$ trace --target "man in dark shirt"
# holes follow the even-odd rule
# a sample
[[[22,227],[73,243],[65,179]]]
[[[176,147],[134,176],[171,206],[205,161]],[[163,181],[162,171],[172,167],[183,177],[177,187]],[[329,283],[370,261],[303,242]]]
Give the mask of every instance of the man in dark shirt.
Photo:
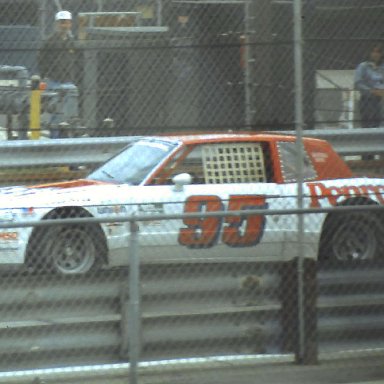
[[[52,35],[44,42],[40,50],[39,57],[39,68],[41,77],[47,82],[47,90],[53,91],[58,93],[59,97],[56,108],[56,113],[53,113],[50,120],[51,130],[51,137],[55,138],[60,136],[58,128],[59,124],[70,119],[78,116],[78,93],[77,88],[74,83],[75,55],[75,48],[74,39],[72,33],[72,14],[68,11],[58,11],[55,16],[56,24],[56,29]]]
[[[72,16],[70,12],[66,11],[60,11],[55,15],[56,23],[56,30],[44,43],[40,51],[39,66],[41,76],[46,78],[50,81],[62,83],[74,83],[74,77],[73,73],[74,69],[75,52],[74,39],[71,32],[72,26]]]

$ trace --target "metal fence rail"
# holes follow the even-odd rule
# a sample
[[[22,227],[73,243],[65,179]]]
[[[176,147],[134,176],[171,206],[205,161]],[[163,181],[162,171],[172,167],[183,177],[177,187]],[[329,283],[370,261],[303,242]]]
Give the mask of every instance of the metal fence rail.
[[[303,133],[304,136],[322,139],[326,140],[331,143],[337,152],[342,155],[352,155],[375,154],[379,154],[383,153],[383,149],[379,142],[384,138],[384,128],[357,128],[353,129],[327,129],[305,130]],[[287,133],[294,135],[294,131],[288,131]]]
[[[28,167],[58,165],[90,165],[101,163],[107,160],[132,141],[132,137],[116,137],[112,138],[88,138],[47,140],[35,141],[8,141],[0,143],[0,160],[2,168],[17,167]]]
[[[139,361],[154,361],[212,356],[243,356],[287,354],[297,353],[300,330],[297,326],[297,259],[284,262],[259,262],[256,257],[251,261],[219,261],[158,262],[142,263],[130,248],[129,252],[131,261],[130,268],[107,270],[80,276],[61,276],[43,273],[11,272],[1,271],[1,277],[5,282],[0,295],[1,320],[0,325],[0,370],[5,372],[39,368],[49,370],[52,366],[61,367],[132,362],[132,348],[139,346],[131,343],[132,335],[139,335],[140,350],[136,351]],[[303,263],[304,273],[304,288],[305,352],[316,360],[319,346],[325,352],[356,349],[360,350],[384,347],[382,314],[384,306],[383,262],[322,263],[316,266],[315,261],[306,259]],[[138,308],[141,326],[139,333],[132,322],[133,289],[138,289],[141,304]],[[37,223],[45,226],[64,223],[100,222],[101,219],[78,218],[63,220],[46,220]],[[114,221],[164,220],[178,218],[182,215],[124,217]],[[339,212],[364,210],[381,212],[383,207],[350,207],[338,207]],[[211,217],[221,215],[240,214],[234,211],[184,215],[186,217]],[[300,210],[261,211],[260,214],[289,214]],[[1,224],[0,228],[31,225],[35,222]],[[132,268],[139,268],[140,274],[132,281]],[[320,210],[306,209],[301,213],[314,213]],[[243,215],[252,214],[254,211],[242,211]],[[102,221],[109,222],[113,217],[105,217]],[[320,211],[333,211],[329,208]]]
[[[208,356],[268,354],[272,357],[282,351],[281,297],[279,293],[281,281],[280,269],[277,263],[267,264],[254,263],[237,265],[226,263],[213,269],[203,268],[210,273],[201,274],[201,265],[142,266],[143,330],[143,350],[141,361]],[[127,270],[105,271],[89,277],[61,278],[54,276],[24,276],[25,284],[20,288],[18,273],[9,281],[0,296],[2,319],[0,326],[1,343],[0,350],[0,368],[3,372],[40,368],[42,374],[53,366],[83,366],[121,363],[127,360],[126,339],[127,332],[124,314],[127,310]],[[382,318],[384,288],[381,277],[384,272],[382,262],[359,270],[353,267],[320,267],[318,274],[319,293],[318,306],[318,331],[323,353],[338,350],[370,350],[384,345],[380,337],[384,325]],[[203,299],[207,293],[216,306],[207,306]],[[153,280],[154,267],[166,278]],[[207,350],[200,342],[208,339],[212,342]],[[11,363],[9,359],[13,354],[19,358]],[[69,369],[66,374],[61,372],[59,376],[72,376]],[[175,287],[182,287],[179,294],[175,296]],[[28,316],[23,312],[28,301]],[[176,270],[177,278],[169,278]],[[116,371],[115,366],[110,366],[110,372]],[[91,376],[95,372],[90,369],[87,376]],[[236,339],[236,349],[232,348]],[[197,318],[199,326],[194,325]]]
[[[382,337],[384,328],[383,316],[384,310],[384,285],[382,277],[384,272],[384,267],[381,260],[374,263],[354,263],[329,266],[320,266],[318,277],[318,330],[320,347],[323,352],[332,352],[336,350],[358,350],[379,349],[384,347],[384,341]]]
[[[108,362],[116,359],[121,341],[121,311],[115,306],[115,301],[119,302],[121,280],[112,281],[106,277],[98,279],[85,279],[79,280],[73,279],[70,284],[60,279],[51,277],[43,279],[36,277],[26,277],[28,289],[22,288],[17,283],[17,278],[6,280],[10,283],[1,296],[2,318],[0,329],[3,348],[0,352],[2,364],[1,369],[4,371],[72,364],[79,361],[86,363]],[[73,305],[73,299],[76,295],[77,305]],[[25,312],[25,305],[28,305],[28,317]],[[59,355],[64,359],[60,362],[56,359]],[[10,356],[19,356],[13,362]]]
[[[280,351],[279,341],[281,337],[279,290],[279,269],[276,265],[226,263],[214,266],[204,265],[208,273],[201,274],[201,265],[142,266],[141,293],[144,304],[142,310],[143,331],[142,336],[143,350],[140,359],[144,361],[187,357],[264,353]],[[0,329],[1,344],[0,349],[0,370],[5,371],[62,366],[88,365],[124,362],[128,360],[127,328],[130,324],[126,322],[128,310],[128,271],[124,269],[118,271],[104,271],[88,277],[61,278],[57,276],[24,276],[24,285],[20,288],[18,273],[12,278],[7,277],[8,284],[0,295],[1,316]],[[167,278],[154,280],[154,268]],[[208,305],[203,301],[207,294],[216,305]],[[204,347],[204,342],[208,339],[213,341]],[[179,293],[175,296],[175,287],[179,287]],[[24,313],[27,302],[29,314]],[[177,277],[168,278],[177,272]],[[9,358],[17,355],[17,359]]]
[[[65,139],[33,141],[8,141],[0,143],[0,168],[60,165],[91,165],[101,163],[108,159],[131,142],[133,137],[108,137],[104,138],[87,138]],[[384,128],[371,128],[369,129],[355,129],[309,130],[304,132],[304,136],[313,137],[328,140],[339,154],[346,155],[383,154],[384,148],[381,144],[384,140]],[[280,133],[295,135],[294,131],[286,131]]]
[[[162,199],[172,200],[162,189],[160,203],[150,204],[139,186],[138,216],[122,217],[129,193],[122,186],[104,185],[109,195],[89,211],[85,208],[100,191],[96,188],[59,191],[51,201],[51,188],[3,189],[0,222],[0,261],[24,263],[21,271],[7,272],[0,267],[0,382],[86,381],[93,383],[95,372],[101,372],[108,384],[119,375],[131,384],[137,384],[139,371],[152,363],[161,365],[184,358],[243,359],[281,354],[300,364],[315,364],[323,354],[358,350],[366,356],[377,348],[383,353],[384,286],[381,282],[384,246],[383,183],[375,179],[343,179],[351,173],[337,173],[337,162],[324,162],[328,153],[314,152],[309,160],[325,165],[309,195],[303,196],[306,168],[301,136],[326,138],[356,173],[382,178],[384,170],[384,134],[380,86],[365,79],[366,59],[379,64],[384,55],[383,48],[374,43],[384,32],[378,0],[331,1],[205,0],[86,0],[24,1],[2,0],[0,19],[1,65],[21,66],[45,80],[52,99],[10,89],[15,75],[2,73],[0,132],[11,139],[37,138],[42,131],[55,141],[5,141],[0,144],[0,178],[2,184],[22,184],[83,177],[91,168],[106,161],[138,135],[220,130],[288,133],[296,136],[296,156],[288,148],[280,169],[272,159],[277,150],[257,158],[266,177],[284,175],[288,167],[296,170],[296,185],[261,183],[253,196],[251,184],[233,185],[227,192],[223,185],[189,186],[182,191],[201,189],[202,194],[178,201],[180,210],[164,210]],[[15,230],[19,220],[29,227],[47,204],[60,207],[49,212],[33,230]],[[56,22],[58,10],[69,10],[72,22]],[[112,266],[129,260],[129,267],[104,270],[101,266],[108,260]],[[309,199],[311,204],[328,206],[322,210],[300,209]],[[240,167],[227,156],[228,174]],[[90,135],[98,138],[59,139],[76,135]],[[190,155],[174,156],[176,166]],[[165,162],[168,167],[164,176],[171,176],[172,162]],[[333,208],[341,199],[343,204],[359,204]],[[53,33],[60,28],[65,41]],[[384,74],[374,76],[382,85]],[[63,224],[54,217],[69,218]],[[88,184],[74,182],[64,186]],[[247,165],[252,161],[241,155]],[[362,203],[372,204],[367,210]]]

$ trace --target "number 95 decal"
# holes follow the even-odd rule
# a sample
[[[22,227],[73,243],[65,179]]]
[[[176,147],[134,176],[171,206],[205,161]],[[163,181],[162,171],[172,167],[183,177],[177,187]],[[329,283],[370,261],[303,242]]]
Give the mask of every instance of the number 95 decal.
[[[225,244],[231,247],[249,247],[258,244],[262,237],[266,220],[264,215],[255,214],[250,215],[228,216],[223,218],[219,217],[185,218],[182,222],[187,226],[180,229],[178,240],[180,244],[189,248],[208,248],[214,246],[217,242],[221,233],[221,241]],[[184,213],[215,212],[224,211],[224,205],[222,200],[217,196],[191,196],[185,201]],[[255,195],[231,195],[229,199],[227,211],[235,211],[259,209],[264,209],[268,208],[265,196]]]

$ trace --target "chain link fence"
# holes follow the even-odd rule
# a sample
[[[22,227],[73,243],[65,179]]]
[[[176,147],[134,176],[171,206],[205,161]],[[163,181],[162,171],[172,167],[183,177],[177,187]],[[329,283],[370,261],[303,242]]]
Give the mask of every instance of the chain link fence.
[[[2,1],[1,35],[2,39],[2,65],[24,66],[30,75],[39,74],[45,79],[74,84],[76,89],[64,89],[74,101],[69,107],[63,106],[59,97],[43,109],[50,115],[55,113],[63,115],[52,122],[51,116],[44,116],[42,127],[50,132],[57,121],[73,124],[78,133],[98,136],[188,130],[205,130],[220,129],[287,130],[295,127],[294,109],[293,10],[292,3],[266,0],[248,1],[208,1],[136,0],[94,1],[79,2],[71,0],[51,1]],[[375,42],[380,42],[382,34],[379,12],[381,6],[379,2],[358,2],[351,4],[342,0],[320,3],[310,0],[303,2],[303,37],[305,46],[303,71],[304,91],[304,111],[306,128],[362,127],[359,107],[360,87],[355,85],[355,70],[358,64],[367,60]],[[57,28],[54,15],[59,9],[71,10],[73,19],[70,35],[74,39],[64,45],[51,37]],[[59,89],[47,82],[53,93]],[[27,128],[22,121],[16,129]],[[69,60],[65,50],[71,51]]]
[[[318,151],[325,142],[305,139],[303,210],[297,209],[297,198],[295,142],[286,136],[266,135],[257,137],[225,134],[221,136],[191,136],[133,138],[129,146],[83,179],[25,187],[6,187],[2,188],[0,245],[3,269],[1,369],[5,372],[24,370],[21,380],[73,374],[93,375],[86,366],[97,364],[103,375],[129,377],[132,383],[140,381],[139,373],[156,369],[161,378],[163,370],[227,364],[255,364],[259,361],[315,363],[331,356],[380,355],[382,351],[382,264],[383,214],[379,205],[383,200],[381,179],[343,178],[341,173],[328,180],[318,178],[333,164],[346,177],[349,170],[335,153]],[[313,160],[320,153],[327,154],[331,159]],[[279,155],[273,156],[274,144]],[[300,233],[300,216],[304,224]]]
[[[113,382],[151,382],[144,372],[156,373],[157,382],[165,381],[166,370],[214,368],[223,384],[222,368],[250,367],[263,378],[257,362],[275,362],[277,375],[284,371],[284,362],[309,365],[339,357],[382,357],[383,348],[383,199],[381,131],[375,109],[367,119],[359,113],[362,91],[355,87],[356,66],[372,56],[374,44],[382,39],[381,1],[302,1],[302,39],[298,33],[293,1],[86,0],[0,1],[0,122],[2,139],[32,139],[5,143],[2,149],[0,204],[0,288],[0,383],[59,380],[105,380]],[[339,157],[324,141],[300,139],[307,134],[331,134],[344,158]],[[367,120],[371,128],[341,145],[343,134],[367,126]],[[371,67],[375,90],[380,88],[381,63]],[[72,25],[54,18],[60,9],[72,12]],[[355,177],[349,167],[359,172],[376,178]],[[294,130],[299,140],[284,135]],[[82,147],[76,159],[70,151]],[[52,40],[53,31],[65,30]],[[343,369],[355,363],[345,361]],[[260,131],[280,131],[268,135]]]
[[[220,200],[229,211],[223,213],[211,196],[201,196],[200,205],[205,205],[207,213],[186,214],[188,202],[147,204],[140,205],[136,217],[126,214],[135,206],[114,205],[91,207],[100,213],[98,219],[87,218],[76,208],[56,209],[33,229],[26,250],[26,260],[20,269],[2,271],[2,327],[1,368],[2,372],[19,371],[12,377],[26,383],[33,377],[60,379],[66,375],[85,375],[96,380],[99,371],[111,378],[122,376],[123,380],[140,381],[139,373],[156,371],[159,379],[171,369],[192,369],[252,366],[257,370],[258,362],[275,364],[285,362],[317,363],[318,359],[324,364],[330,357],[382,356],[382,263],[379,257],[366,260],[350,251],[370,252],[369,246],[377,246],[378,229],[367,228],[381,211],[330,213],[326,221],[334,220],[322,234],[319,249],[314,236],[326,213],[309,214],[310,224],[305,226],[308,240],[303,265],[304,288],[302,304],[298,299],[298,251],[295,230],[291,235],[291,243],[282,238],[281,233],[273,230],[275,222],[285,220],[294,228],[297,218],[295,209],[277,213],[274,209],[245,210],[240,213],[230,210],[231,201]],[[10,245],[28,233],[30,224],[23,230],[19,219],[11,230],[9,223],[2,223],[2,257],[16,258]],[[229,225],[241,218],[245,223],[245,233],[250,239],[260,235],[249,223],[265,226],[258,246],[235,248],[233,244],[246,241]],[[218,225],[223,227],[219,240],[210,243]],[[319,264],[307,257],[311,252],[319,252]],[[299,316],[303,311],[304,327],[300,326]],[[10,375],[2,373],[0,378],[4,383]],[[284,258],[280,252],[282,246],[286,248]],[[96,371],[88,370],[90,365],[97,366]],[[120,248],[106,250],[120,243]],[[276,375],[283,366],[276,365]],[[31,208],[27,220],[34,215]]]

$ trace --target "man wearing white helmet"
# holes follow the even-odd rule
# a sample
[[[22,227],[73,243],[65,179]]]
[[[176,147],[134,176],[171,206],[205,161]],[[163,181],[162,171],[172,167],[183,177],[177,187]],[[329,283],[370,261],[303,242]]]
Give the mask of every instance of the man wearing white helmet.
[[[63,10],[56,13],[55,18],[55,30],[42,45],[39,55],[39,68],[41,77],[47,82],[47,89],[60,92],[63,94],[58,114],[53,114],[50,123],[52,127],[51,136],[54,138],[59,136],[58,126],[63,120],[63,116],[77,114],[77,99],[74,106],[74,100],[68,97],[68,90],[77,90],[75,84],[75,76],[74,72],[75,68],[76,54],[74,40],[72,33],[72,15],[69,11]]]
[[[74,76],[73,72],[75,59],[75,52],[74,39],[71,31],[72,27],[72,14],[68,11],[60,11],[55,14],[56,28],[54,32],[44,43],[40,51],[39,66],[41,76],[53,81],[64,83],[69,82],[74,83]]]

